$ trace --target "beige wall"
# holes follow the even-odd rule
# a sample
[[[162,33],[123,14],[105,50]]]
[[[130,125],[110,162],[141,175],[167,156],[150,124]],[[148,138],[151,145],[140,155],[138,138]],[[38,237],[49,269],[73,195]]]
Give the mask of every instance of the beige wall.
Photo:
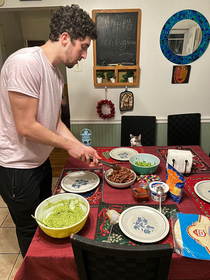
[[[51,14],[52,16],[53,9],[34,9],[32,10],[26,10],[6,11],[2,12],[0,9],[0,19],[2,34],[0,37],[0,41],[3,52],[5,48],[6,54],[3,56],[4,60],[8,56],[17,50],[25,46],[25,40],[42,40],[47,41],[49,37],[50,27],[49,29]],[[64,78],[64,82],[67,83],[66,72],[66,67],[63,65],[59,65],[58,67],[62,74]]]
[[[23,46],[23,36],[21,22],[18,12],[6,12],[2,13],[1,11],[0,16],[0,18],[2,35],[1,39],[0,44],[3,45],[3,50],[5,47],[5,55],[4,59],[15,51]]]
[[[140,8],[142,12],[141,26],[140,59],[140,83],[138,87],[129,88],[134,94],[134,110],[124,114],[156,115],[158,122],[165,122],[168,114],[188,112],[201,112],[203,120],[208,122],[210,118],[209,107],[207,100],[209,100],[210,77],[210,68],[208,66],[210,59],[210,48],[208,48],[204,55],[192,64],[190,79],[188,84],[177,85],[171,84],[171,79],[173,64],[164,57],[161,51],[159,42],[161,30],[164,24],[169,17],[178,11],[185,9],[194,9],[200,12],[210,21],[210,4],[209,0],[204,0],[200,1],[194,0],[177,0],[176,2],[161,0],[130,0],[128,5],[127,1],[123,0],[116,2],[109,0],[105,2],[94,0],[88,1],[82,0],[78,0],[77,3],[91,14],[93,9],[99,9]],[[93,50],[91,46],[86,60],[82,61],[82,72],[76,72],[72,69],[67,71],[68,86],[70,98],[71,114],[71,121],[74,123],[119,123],[122,115],[119,109],[119,94],[125,89],[122,87],[116,88],[108,88],[107,96],[103,88],[95,88],[93,85]],[[59,5],[72,4],[68,1],[49,0],[35,1],[24,1],[15,0],[6,2],[0,9],[22,8],[51,8]],[[98,101],[106,97],[116,105],[116,114],[114,119],[108,121],[99,118],[95,108]]]
[[[105,9],[140,8],[142,12],[141,27],[140,50],[140,82],[138,87],[128,88],[134,95],[134,110],[125,113],[121,113],[119,109],[119,95],[125,89],[122,87],[108,88],[107,95],[104,88],[95,88],[93,85],[93,53],[92,44],[89,50],[87,60],[82,61],[82,72],[76,72],[72,69],[67,69],[67,80],[69,93],[71,118],[71,123],[75,125],[80,124],[84,125],[91,124],[104,124],[109,125],[120,124],[122,114],[130,115],[156,115],[158,124],[165,125],[168,114],[195,112],[200,112],[202,115],[202,123],[206,125],[202,134],[202,143],[209,143],[205,148],[206,151],[210,150],[209,134],[208,130],[210,121],[209,100],[210,78],[210,69],[209,65],[210,57],[210,46],[206,51],[203,56],[191,64],[191,74],[188,84],[177,85],[171,84],[172,69],[174,64],[167,60],[163,55],[160,48],[160,34],[163,26],[170,16],[181,10],[188,9],[193,9],[203,14],[210,23],[210,0],[204,0],[200,1],[194,0],[179,0],[175,1],[157,0],[130,0],[128,6],[128,2],[124,0],[118,1],[107,0],[103,2],[96,0],[87,1],[85,0],[78,0],[77,3],[85,10],[91,14],[93,9]],[[0,12],[9,9],[16,9],[20,10],[32,8],[52,9],[60,5],[72,4],[71,2],[62,0],[22,1],[14,0],[12,1],[5,1],[5,5],[0,8]],[[105,98],[111,99],[115,106],[116,111],[115,118],[110,120],[104,120],[99,117],[96,111],[96,106],[98,101]]]
[[[24,39],[35,40],[43,40],[47,41],[48,39],[49,32],[50,28],[49,29],[51,14],[52,10],[33,10],[31,11],[20,11],[19,14],[21,22],[23,35]]]

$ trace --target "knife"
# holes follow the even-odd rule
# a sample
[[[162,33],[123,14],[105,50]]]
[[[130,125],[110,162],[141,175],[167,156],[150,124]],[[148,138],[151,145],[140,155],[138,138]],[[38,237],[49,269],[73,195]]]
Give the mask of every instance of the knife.
[[[112,164],[102,160],[98,159],[98,162],[103,164],[104,165],[108,166],[114,170],[121,170],[121,167],[120,166],[116,164]],[[91,156],[89,156],[90,160],[93,160],[93,157]]]

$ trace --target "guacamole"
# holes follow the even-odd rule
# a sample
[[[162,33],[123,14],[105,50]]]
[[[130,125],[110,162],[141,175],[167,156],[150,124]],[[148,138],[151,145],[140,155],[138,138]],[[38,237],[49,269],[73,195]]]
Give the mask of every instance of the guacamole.
[[[48,203],[44,210],[50,214],[46,214],[46,216],[42,218],[42,221],[48,226],[52,228],[61,228],[70,226],[77,223],[78,222],[86,215],[87,209],[86,205],[81,201],[76,198],[74,199],[69,200],[67,199],[58,201],[54,203]]]

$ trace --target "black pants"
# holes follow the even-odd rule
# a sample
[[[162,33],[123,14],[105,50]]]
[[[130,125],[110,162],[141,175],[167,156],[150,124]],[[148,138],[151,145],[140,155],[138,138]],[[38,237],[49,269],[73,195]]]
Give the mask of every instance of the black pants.
[[[10,212],[12,218],[16,226],[16,232],[21,252],[24,258],[26,253],[34,235],[37,228],[37,224],[35,220],[31,217],[31,214],[35,215],[34,214],[36,207],[45,199],[51,195],[52,176],[52,172],[51,165],[49,159],[45,163],[40,166],[36,168],[30,169],[21,169],[5,168],[0,166],[0,194],[7,205]]]

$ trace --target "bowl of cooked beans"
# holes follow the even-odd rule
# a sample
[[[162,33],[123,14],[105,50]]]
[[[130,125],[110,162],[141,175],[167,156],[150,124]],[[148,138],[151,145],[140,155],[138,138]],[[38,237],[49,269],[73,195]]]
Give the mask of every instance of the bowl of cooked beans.
[[[125,188],[130,186],[135,182],[136,178],[136,173],[132,170],[128,168],[122,166],[120,170],[116,170],[110,169],[106,171],[105,175],[105,179],[108,184],[113,187],[118,188]]]

